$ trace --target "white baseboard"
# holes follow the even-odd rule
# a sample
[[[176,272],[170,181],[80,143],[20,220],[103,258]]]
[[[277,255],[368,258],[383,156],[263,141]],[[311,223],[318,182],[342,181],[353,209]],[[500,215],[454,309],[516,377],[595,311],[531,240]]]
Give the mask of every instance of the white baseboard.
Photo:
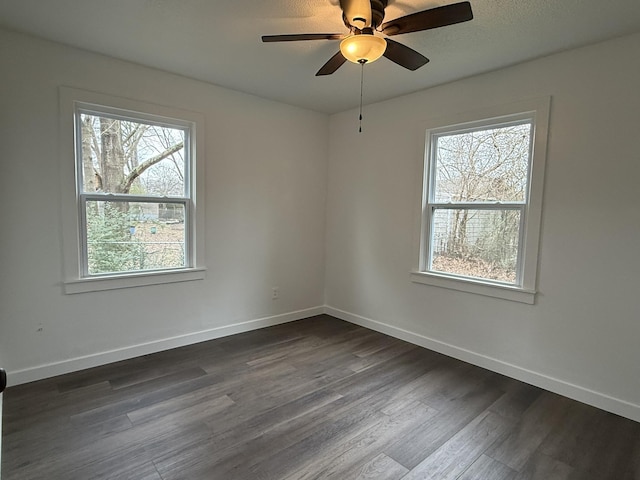
[[[20,370],[7,372],[8,386],[14,386],[102,365],[192,344],[271,326],[298,320],[324,313],[324,307],[320,306],[311,308],[247,321],[178,336],[85,356],[47,364]]]
[[[640,423],[640,406],[632,403],[518,366],[378,321],[328,306],[311,308],[242,322],[160,340],[38,366],[20,370],[7,372],[9,386],[14,386],[51,377],[170,349],[302,319],[325,313],[345,321],[365,327],[504,375],[636,421]]]
[[[348,322],[362,326],[446,355],[547,390],[618,415],[640,422],[640,405],[638,405],[555,378],[484,355],[449,344],[409,331],[384,323],[367,318],[325,305],[325,313]]]

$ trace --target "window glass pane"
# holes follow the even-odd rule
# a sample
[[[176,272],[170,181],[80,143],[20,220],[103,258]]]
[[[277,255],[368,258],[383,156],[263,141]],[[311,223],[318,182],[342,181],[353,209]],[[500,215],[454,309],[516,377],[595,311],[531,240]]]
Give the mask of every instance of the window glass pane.
[[[436,136],[435,141],[435,189],[433,197],[435,202],[461,202],[465,203],[478,202],[526,202],[526,194],[530,145],[531,123],[493,128],[457,134]]]
[[[89,275],[185,267],[185,209],[183,204],[175,203],[123,202],[111,201],[86,201],[87,250],[87,265]]]
[[[432,271],[485,279],[515,284],[518,252],[520,210],[434,209],[432,228],[431,255],[432,263],[430,267]]]
[[[134,121],[116,119],[105,115],[97,115],[81,113],[79,125],[82,155],[82,191],[86,193],[97,192],[120,194],[133,194],[151,196],[185,196],[185,147],[186,133],[184,129],[153,125]]]

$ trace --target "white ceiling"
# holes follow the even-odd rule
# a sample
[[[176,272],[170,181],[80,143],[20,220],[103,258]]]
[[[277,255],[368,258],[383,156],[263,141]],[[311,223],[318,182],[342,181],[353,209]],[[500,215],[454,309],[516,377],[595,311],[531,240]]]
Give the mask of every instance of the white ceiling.
[[[312,41],[263,44],[259,38],[264,34],[309,33],[345,33],[346,29],[341,19],[339,0],[0,0],[0,26],[119,58],[191,77],[222,86],[326,113],[334,113],[358,106],[361,67],[347,63],[331,76],[315,77],[315,73],[338,49],[338,41]],[[574,47],[640,31],[640,0],[470,0],[475,15],[472,21],[428,31],[392,37],[427,56],[432,61],[415,72],[408,71],[384,58],[365,67],[365,103],[371,103]],[[406,14],[454,2],[442,0],[390,0],[385,19],[390,20]],[[630,61],[640,61],[640,53]]]

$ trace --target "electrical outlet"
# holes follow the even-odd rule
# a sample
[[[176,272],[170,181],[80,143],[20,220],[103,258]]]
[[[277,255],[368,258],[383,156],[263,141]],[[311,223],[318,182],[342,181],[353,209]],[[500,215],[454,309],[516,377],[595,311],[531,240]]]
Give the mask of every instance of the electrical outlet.
[[[279,287],[272,287],[272,300],[275,300],[279,298]]]

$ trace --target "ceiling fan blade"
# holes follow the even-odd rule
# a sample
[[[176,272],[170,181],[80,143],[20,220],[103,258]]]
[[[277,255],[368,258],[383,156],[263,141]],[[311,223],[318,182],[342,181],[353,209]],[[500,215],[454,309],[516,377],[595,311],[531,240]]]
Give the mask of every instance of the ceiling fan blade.
[[[468,21],[473,18],[473,13],[469,1],[464,1],[427,10],[404,16],[394,20],[384,23],[381,28],[383,33],[390,36],[395,35],[426,30]]]
[[[328,75],[332,74],[339,68],[347,61],[339,50],[330,60],[326,62],[316,74],[316,76],[321,76]]]
[[[340,5],[348,24],[361,30],[361,29],[371,26],[372,10],[370,0],[340,0]]]
[[[387,58],[397,64],[412,71],[416,70],[430,61],[428,59],[418,52],[402,44],[386,38],[387,46],[384,55]]]
[[[286,34],[284,35],[266,35],[262,36],[262,41],[266,43],[271,42],[303,41],[306,40],[339,40],[345,37],[343,34]]]

